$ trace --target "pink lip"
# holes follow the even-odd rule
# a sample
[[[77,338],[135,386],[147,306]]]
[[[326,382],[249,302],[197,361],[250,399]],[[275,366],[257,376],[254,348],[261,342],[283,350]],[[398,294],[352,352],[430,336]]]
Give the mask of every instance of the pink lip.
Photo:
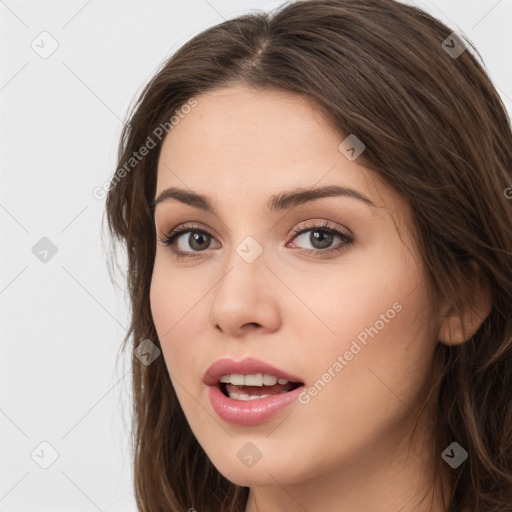
[[[204,376],[203,381],[208,387],[208,395],[213,408],[220,418],[227,422],[237,425],[254,425],[263,423],[274,416],[285,407],[295,401],[304,389],[303,385],[289,392],[250,401],[242,401],[231,399],[222,393],[219,383],[219,376],[236,373],[245,375],[249,374],[264,373],[286,379],[291,382],[303,382],[300,378],[283,371],[265,362],[252,358],[247,358],[241,361],[236,361],[229,359],[222,359],[217,361],[209,367]]]

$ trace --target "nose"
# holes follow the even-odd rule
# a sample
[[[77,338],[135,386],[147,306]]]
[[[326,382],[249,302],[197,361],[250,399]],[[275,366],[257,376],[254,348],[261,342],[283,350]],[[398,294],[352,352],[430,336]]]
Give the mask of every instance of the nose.
[[[264,252],[257,257],[254,261],[246,260],[234,250],[232,256],[227,263],[225,271],[217,284],[213,289],[210,313],[210,324],[225,334],[238,338],[247,333],[251,333],[258,329],[262,332],[271,332],[279,328],[281,321],[280,310],[278,300],[279,281],[268,267]]]

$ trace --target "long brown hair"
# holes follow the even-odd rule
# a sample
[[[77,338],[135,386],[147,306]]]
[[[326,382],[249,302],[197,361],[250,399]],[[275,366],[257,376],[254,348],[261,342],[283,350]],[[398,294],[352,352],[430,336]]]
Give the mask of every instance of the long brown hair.
[[[211,88],[237,83],[260,89],[276,89],[301,94],[313,101],[341,134],[355,134],[366,146],[357,163],[374,170],[410,202],[420,237],[417,243],[435,289],[453,305],[461,308],[475,297],[467,262],[476,263],[492,292],[492,310],[476,333],[463,344],[452,346],[437,343],[430,399],[436,404],[433,456],[438,476],[447,471],[441,452],[455,440],[468,452],[468,459],[458,468],[448,472],[450,495],[447,511],[506,512],[512,505],[512,264],[512,134],[505,107],[478,59],[478,52],[467,38],[450,39],[453,30],[419,9],[390,0],[313,0],[287,3],[271,13],[255,12],[220,23],[189,40],[166,62],[146,86],[133,107],[121,137],[118,166],[106,200],[107,225],[114,240],[123,244],[128,256],[127,284],[131,303],[131,323],[122,347],[133,351],[146,338],[160,348],[150,309],[149,294],[154,260],[156,235],[151,204],[156,190],[156,169],[163,137],[186,104]],[[133,447],[135,496],[140,512],[200,511],[239,512],[244,511],[249,489],[229,482],[215,468],[194,437],[175,394],[163,357],[146,366],[134,353],[132,357],[133,399]],[[143,146],[150,147],[144,156],[131,161]]]

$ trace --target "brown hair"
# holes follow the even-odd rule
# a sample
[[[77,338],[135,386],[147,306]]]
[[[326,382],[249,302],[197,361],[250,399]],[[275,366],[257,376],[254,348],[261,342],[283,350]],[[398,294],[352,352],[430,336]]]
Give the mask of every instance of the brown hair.
[[[504,105],[478,59],[476,48],[465,38],[468,49],[455,57],[442,44],[453,30],[419,9],[389,0],[312,0],[285,4],[272,13],[257,12],[237,17],[205,30],[182,46],[163,66],[142,91],[121,136],[118,167],[126,167],[107,194],[106,210],[111,236],[125,245],[128,257],[127,283],[131,304],[131,321],[123,348],[131,341],[133,350],[145,338],[160,346],[152,319],[149,297],[156,241],[152,204],[156,189],[156,171],[162,140],[155,135],[187,101],[212,88],[237,83],[261,89],[276,89],[301,94],[315,102],[341,134],[355,134],[366,146],[357,163],[374,170],[410,202],[420,237],[417,243],[436,291],[457,307],[470,303],[474,294],[467,263],[476,262],[492,293],[492,310],[476,333],[463,344],[452,346],[437,343],[431,399],[436,405],[436,426],[432,449],[438,476],[447,470],[440,453],[456,440],[470,455],[459,468],[447,471],[450,495],[447,511],[506,512],[512,503],[512,201],[506,197],[512,185],[512,132]],[[244,511],[249,489],[229,482],[214,467],[192,433],[175,394],[163,357],[146,366],[132,355],[134,482],[138,509],[144,512],[182,511],[192,507],[200,511],[237,512]],[[157,144],[127,172],[126,163],[150,138]]]

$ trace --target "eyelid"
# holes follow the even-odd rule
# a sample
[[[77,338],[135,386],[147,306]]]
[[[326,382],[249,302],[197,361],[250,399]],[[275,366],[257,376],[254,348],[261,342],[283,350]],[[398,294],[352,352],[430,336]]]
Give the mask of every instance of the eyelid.
[[[344,226],[342,228],[336,223],[324,219],[320,220],[315,218],[314,219],[310,219],[301,222],[293,229],[291,233],[294,237],[302,232],[311,230],[315,228],[319,230],[323,229],[327,230],[333,230],[350,238],[354,238],[352,231]],[[304,225],[308,222],[313,222],[313,225]]]

